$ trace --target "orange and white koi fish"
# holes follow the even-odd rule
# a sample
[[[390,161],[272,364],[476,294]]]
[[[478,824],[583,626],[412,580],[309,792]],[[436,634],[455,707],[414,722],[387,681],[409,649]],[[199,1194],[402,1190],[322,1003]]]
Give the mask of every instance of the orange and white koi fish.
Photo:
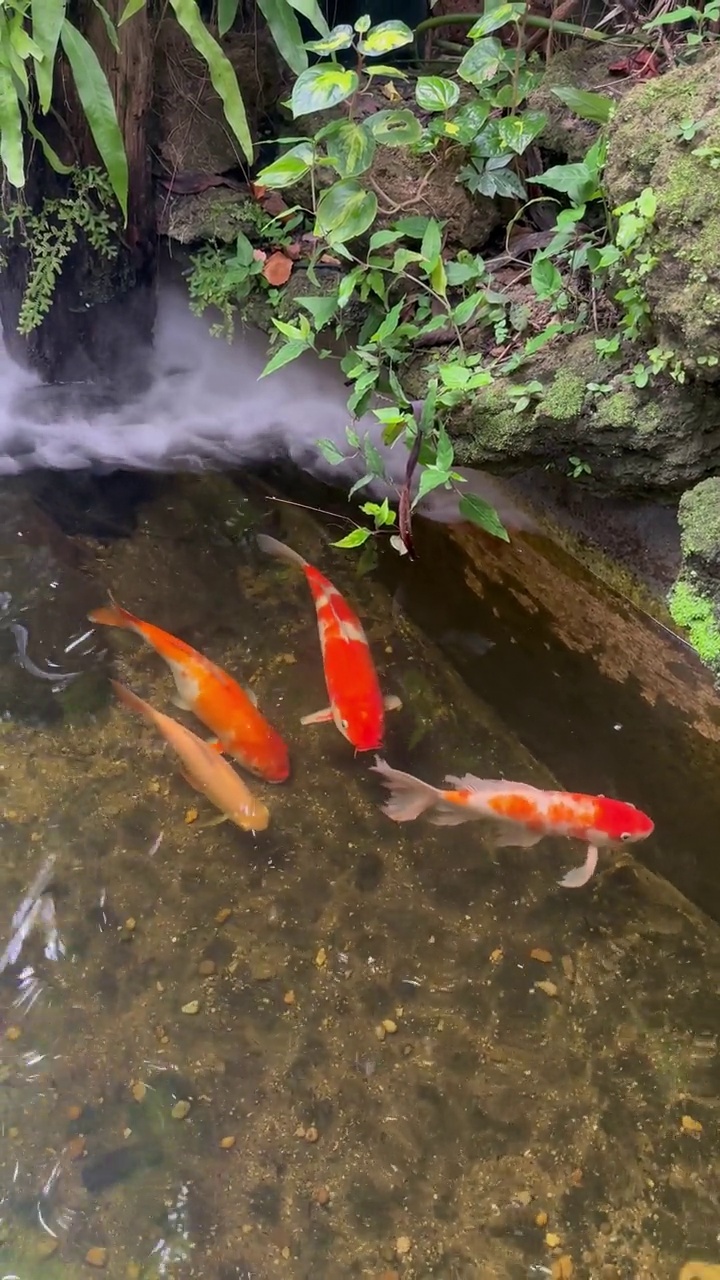
[[[267,553],[300,566],[303,570],[315,603],[326,685],[330,703],[328,708],[303,717],[301,723],[310,724],[333,722],[344,737],[359,751],[373,750],[382,745],[384,734],[384,712],[401,708],[400,699],[394,696],[383,698],[366,636],[360,620],[334,585],[294,550],[268,535],[260,534],[257,538],[259,547]]]
[[[93,610],[88,616],[92,622],[133,631],[144,639],[168,663],[178,691],[172,701],[181,709],[190,711],[217,736],[208,745],[230,755],[251,772],[270,782],[279,783],[287,780],[290,770],[288,750],[282,739],[259,711],[253,694],[247,692],[224,671],[186,643],[156,626],[140,619],[121,607],[110,596],[110,605]]]
[[[113,689],[123,704],[143,717],[154,726],[176,752],[183,764],[182,773],[189,785],[204,795],[221,813],[220,821],[229,820],[245,831],[263,831],[269,826],[269,812],[264,803],[252,794],[246,784],[224,757],[183,725],[153,707],[119,682],[111,681]]]
[[[382,810],[396,822],[410,821],[429,811],[428,820],[438,825],[455,825],[475,819],[483,819],[492,823],[496,831],[498,847],[511,846],[530,848],[547,835],[568,837],[589,842],[585,864],[568,872],[559,883],[568,888],[580,887],[589,881],[596,869],[599,848],[641,841],[652,833],[655,823],[632,804],[600,796],[540,790],[530,785],[502,780],[484,780],[467,773],[463,778],[447,776],[445,781],[453,786],[452,791],[436,788],[406,773],[393,769],[377,756],[374,769],[392,794]]]

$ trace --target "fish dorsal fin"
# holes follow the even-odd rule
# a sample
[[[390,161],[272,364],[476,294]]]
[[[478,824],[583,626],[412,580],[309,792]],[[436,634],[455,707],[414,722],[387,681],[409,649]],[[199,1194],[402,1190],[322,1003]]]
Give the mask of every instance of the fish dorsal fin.
[[[461,777],[447,775],[444,780],[460,790],[466,790],[476,792],[490,792],[510,794],[523,794],[528,796],[537,797],[538,793],[537,789],[525,783],[494,779],[482,779],[469,773]]]

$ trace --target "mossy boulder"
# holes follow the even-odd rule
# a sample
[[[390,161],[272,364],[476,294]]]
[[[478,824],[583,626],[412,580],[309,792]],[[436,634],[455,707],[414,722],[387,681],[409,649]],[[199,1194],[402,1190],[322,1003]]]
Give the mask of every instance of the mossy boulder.
[[[609,65],[618,58],[617,47],[612,44],[608,47],[580,40],[565,49],[559,50],[551,59],[543,73],[541,83],[528,98],[528,107],[543,112],[548,121],[539,139],[543,149],[573,162],[582,159],[597,137],[598,125],[583,119],[569,109],[553,91],[557,88],[571,88],[598,93],[618,99],[626,92],[629,82],[626,78],[613,80],[609,74]]]
[[[684,494],[679,504],[678,517],[681,532],[682,570],[669,596],[670,611],[676,623],[686,629],[690,642],[703,660],[720,676],[720,478],[712,477],[702,482]]]
[[[472,403],[458,406],[449,421],[458,463],[499,472],[550,464],[567,473],[571,456],[585,464],[584,481],[605,489],[639,494],[679,492],[720,468],[720,393],[702,384],[681,385],[658,378],[650,389],[638,389],[623,371],[609,376],[607,364],[596,355],[592,336],[582,336],[541,352],[523,368],[522,383],[539,380],[544,388],[521,413],[516,411],[518,392],[505,380],[479,392]],[[432,367],[418,364],[410,386],[413,396],[422,396]]]
[[[606,189],[614,206],[634,199],[644,187],[652,187],[657,199],[656,223],[647,238],[647,248],[656,260],[643,282],[658,343],[673,352],[686,368],[708,380],[720,376],[720,168],[714,167],[720,154],[720,101],[717,90],[720,75],[720,52],[693,68],[683,67],[635,88],[624,97],[610,126]],[[693,122],[693,137],[684,141],[681,122]]]

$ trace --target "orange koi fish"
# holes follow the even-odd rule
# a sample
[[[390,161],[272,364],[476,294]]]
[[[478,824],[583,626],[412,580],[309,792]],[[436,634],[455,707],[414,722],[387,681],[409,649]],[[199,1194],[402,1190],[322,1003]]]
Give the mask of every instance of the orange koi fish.
[[[126,687],[115,681],[111,681],[113,689],[123,704],[143,717],[155,727],[180,757],[183,765],[182,773],[189,785],[204,795],[221,813],[220,821],[229,820],[245,831],[263,831],[269,826],[269,812],[263,802],[252,794],[245,783],[224,757],[183,725],[153,707]]]
[[[382,745],[384,734],[384,712],[401,708],[400,699],[394,696],[383,698],[366,636],[359,619],[333,584],[294,550],[268,535],[260,534],[257,539],[259,547],[267,553],[300,566],[303,570],[315,603],[326,685],[330,702],[330,707],[301,718],[303,724],[325,723],[333,721],[343,736],[359,751],[373,750]]]
[[[408,774],[393,769],[377,756],[373,771],[380,774],[391,795],[382,810],[396,822],[411,821],[430,809],[429,820],[437,825],[455,825],[476,819],[485,819],[493,824],[497,833],[497,845],[530,848],[547,835],[563,836],[589,842],[585,864],[568,872],[558,883],[569,888],[580,887],[589,881],[596,869],[599,848],[643,840],[653,832],[654,822],[631,804],[599,796],[541,790],[526,784],[500,780],[484,780],[467,773],[463,778],[447,776],[445,781],[453,786],[453,790],[438,789]]]
[[[178,691],[173,701],[179,708],[190,711],[217,736],[208,745],[218,751],[225,751],[251,772],[273,783],[285,782],[290,772],[288,751],[284,742],[259,711],[253,694],[247,692],[223,670],[178,638],[150,623],[143,621],[121,607],[110,596],[110,605],[93,610],[88,617],[92,622],[133,631],[142,637],[168,663]]]

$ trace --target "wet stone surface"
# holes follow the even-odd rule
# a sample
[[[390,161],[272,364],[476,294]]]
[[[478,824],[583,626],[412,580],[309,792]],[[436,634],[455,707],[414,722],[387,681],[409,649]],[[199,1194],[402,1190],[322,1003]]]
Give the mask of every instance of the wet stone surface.
[[[102,543],[47,532],[47,576],[20,558],[0,585],[32,611],[35,661],[60,654],[110,587],[120,602],[197,646],[255,689],[261,707],[290,742],[294,774],[281,788],[250,782],[271,807],[271,828],[255,838],[227,825],[206,828],[210,807],[183,783],[159,737],[107,697],[107,669],[167,712],[173,684],[163,663],[133,635],[97,634],[82,660],[103,696],[71,710],[45,687],[1,652],[0,947],[18,932],[12,917],[47,858],[54,859],[37,891],[52,901],[61,950],[48,925],[36,924],[0,977],[0,1260],[4,1274],[59,1280],[97,1272],[113,1278],[348,1280],[353,1277],[456,1280],[674,1280],[689,1256],[715,1261],[717,1245],[717,1004],[720,934],[713,923],[638,863],[602,856],[600,873],[588,888],[570,894],[555,883],[581,852],[557,840],[491,857],[479,828],[395,827],[379,812],[380,786],[332,726],[301,727],[299,717],[324,705],[324,691],[314,612],[303,576],[256,553],[248,532],[259,520],[318,564],[354,602],[366,623],[385,690],[402,696],[406,708],[388,718],[387,756],[395,765],[437,780],[445,771],[514,776],[546,786],[552,780],[392,607],[385,589],[362,577],[306,515],[278,508],[226,478],[176,480],[144,507],[130,536]],[[4,507],[3,545],[33,506]]]

